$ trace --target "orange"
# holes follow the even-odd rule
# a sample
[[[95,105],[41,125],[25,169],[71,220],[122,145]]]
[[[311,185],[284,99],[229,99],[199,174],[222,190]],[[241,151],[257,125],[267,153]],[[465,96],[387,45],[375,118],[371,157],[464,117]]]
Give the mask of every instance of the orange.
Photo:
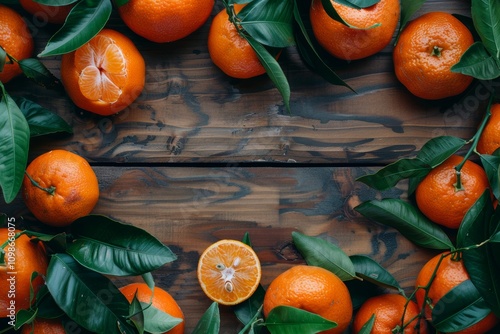
[[[261,277],[261,268],[259,258],[251,247],[237,240],[229,240],[223,239],[209,246],[202,254],[199,259],[197,270],[197,274],[198,280],[202,289],[207,296],[214,301],[224,305],[234,305],[242,302],[250,297],[255,291],[259,285]]]
[[[13,236],[21,231],[10,228],[0,228],[0,245],[4,246],[3,249],[5,253],[4,259],[6,266],[0,266],[0,305],[0,318],[8,318],[14,321],[16,312],[22,309],[29,309],[31,305],[30,302],[30,284],[32,284],[35,295],[44,283],[43,277],[37,276],[32,283],[31,278],[33,271],[45,276],[48,264],[48,260],[44,246],[40,242],[34,241],[24,234],[17,238]]]
[[[423,15],[410,22],[403,30],[393,52],[393,57],[395,72],[398,79],[411,93],[420,98],[432,100],[442,99],[460,94],[469,86],[474,78],[458,73],[451,72],[451,67],[459,61],[463,53],[474,43],[473,36],[466,26],[451,14],[442,12],[431,12]]]
[[[31,57],[34,49],[34,42],[30,32],[24,20],[18,13],[6,6],[0,4],[0,46],[10,55],[18,61]],[[6,63],[3,69],[0,73],[0,80],[2,83],[6,83],[16,76],[22,73],[22,71],[16,62],[9,63],[10,59],[6,58]]]
[[[153,298],[151,301],[152,292],[146,283],[132,283],[121,288],[120,289],[121,293],[126,297],[129,302],[131,302],[136,294],[137,292],[137,299],[141,302],[148,304],[151,302],[153,307],[168,314],[173,317],[184,320],[166,333],[173,334],[183,334],[185,326],[184,315],[180,307],[171,295],[166,291],[158,287],[154,288]]]
[[[443,259],[436,272],[435,277],[430,286],[428,293],[428,299],[433,306],[448,292],[453,288],[465,281],[470,279],[469,275],[466,270],[462,260],[455,260],[452,255],[448,255]],[[417,277],[415,285],[417,288],[427,286],[433,274],[441,256],[446,253],[442,253],[437,255],[424,264]],[[458,334],[479,334],[486,333],[496,325],[498,321],[494,314],[491,312],[488,316],[470,327],[455,333]],[[421,309],[423,306],[425,293],[425,289],[417,289],[416,294],[417,303]],[[427,303],[426,306],[425,315],[430,322],[431,318],[431,309]]]
[[[184,38],[197,30],[206,22],[212,11],[215,1],[213,0],[171,0],[167,1],[161,0],[130,0],[125,4],[118,8],[119,14],[126,25],[133,31],[139,35],[151,41],[159,43],[170,42]]]
[[[299,308],[309,312],[317,314],[327,319],[337,323],[337,327],[321,333],[338,334],[343,333],[351,321],[353,310],[352,301],[348,290],[343,281],[330,271],[316,266],[298,265],[287,270],[276,277],[269,286],[265,294],[263,306],[263,311],[266,318],[271,310],[278,306],[289,306]]]
[[[237,29],[233,23],[229,21],[229,16],[226,10],[222,9],[214,18],[211,24],[208,37],[208,51],[213,63],[227,75],[234,78],[242,79],[246,79],[258,76],[267,72],[258,58],[256,53],[250,45],[244,38],[240,36]],[[234,12],[237,13],[242,9],[244,5],[234,4]]]
[[[130,39],[117,31],[109,29],[103,29],[90,41],[75,51],[62,56],[61,71],[62,82],[69,96],[78,107],[100,115],[111,115],[121,111],[134,102],[143,90],[145,82],[145,63],[143,57]]]
[[[28,12],[33,15],[42,22],[47,22],[55,24],[61,24],[65,22],[66,18],[71,10],[74,6],[74,4],[69,5],[59,6],[44,5],[34,1],[35,0],[19,0],[22,7]]]
[[[27,324],[22,327],[21,334],[67,334],[62,323],[61,319],[50,319],[36,318],[32,324]]]
[[[38,220],[48,225],[57,226],[66,226],[72,223],[76,219],[87,215],[92,211],[98,200],[99,196],[98,180],[92,168],[86,160],[78,155],[65,150],[53,150],[39,156],[32,161],[27,168],[22,187],[22,194],[24,201],[28,208]]]
[[[457,229],[460,225],[464,216],[468,210],[489,186],[487,175],[481,166],[469,160],[465,163],[461,169],[460,179],[462,186],[462,190],[457,190],[455,186],[457,180],[455,167],[461,163],[463,158],[457,155],[453,155],[441,164],[435,168],[421,181],[416,190],[416,203],[421,212],[428,218],[434,222],[452,229]]]
[[[400,5],[399,0],[381,0],[377,3],[369,7],[361,9],[352,8],[338,3],[332,0],[332,4],[337,12],[343,20],[352,26],[362,29],[351,28],[335,20],[328,15],[323,6],[321,0],[313,0],[310,9],[310,19],[313,33],[320,45],[328,52],[335,57],[346,60],[354,60],[368,57],[379,52],[389,44],[393,36],[399,21],[400,15]],[[372,27],[377,24],[380,26]]]
[[[476,148],[479,153],[491,155],[500,147],[500,104],[497,103],[492,105],[490,110],[491,116],[486,125],[481,135]]]
[[[363,303],[354,318],[353,327],[353,333],[359,333],[361,329],[370,319],[373,314],[375,315],[375,321],[370,334],[380,334],[395,333],[394,329],[401,329],[396,333],[415,334],[427,334],[427,325],[424,319],[417,320],[420,311],[416,303],[412,301],[408,301],[404,296],[397,294],[382,294],[368,299]],[[401,323],[404,313],[404,324]],[[401,330],[404,325],[404,331]]]

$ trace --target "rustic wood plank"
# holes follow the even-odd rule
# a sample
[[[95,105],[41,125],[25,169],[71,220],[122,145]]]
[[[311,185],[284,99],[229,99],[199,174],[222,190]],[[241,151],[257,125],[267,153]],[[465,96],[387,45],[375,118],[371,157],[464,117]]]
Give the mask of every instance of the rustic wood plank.
[[[199,254],[210,244],[222,238],[241,239],[245,232],[249,232],[254,247],[262,261],[263,271],[262,283],[265,288],[281,271],[304,261],[291,244],[291,231],[298,231],[311,236],[319,236],[339,245],[348,255],[363,254],[372,257],[391,272],[407,292],[411,292],[418,270],[429,257],[436,253],[417,247],[392,229],[367,220],[352,209],[362,201],[384,196],[406,198],[405,185],[383,193],[376,192],[355,181],[356,177],[374,170],[365,168],[247,168],[235,166],[226,168],[144,167],[94,167],[99,179],[101,192],[100,199],[93,213],[106,215],[118,220],[144,228],[170,247],[179,257],[177,261],[162,268],[154,273],[157,284],[170,292],[178,301],[186,315],[187,333],[192,330],[210,302],[200,289],[196,277],[196,267]],[[14,203],[0,210],[23,221],[25,225],[35,229],[39,227],[18,197]],[[222,307],[223,333],[232,333],[239,325],[229,308]],[[119,286],[139,278],[123,278],[115,280]]]
[[[206,43],[211,18],[198,32],[178,42],[162,44],[149,42],[128,30],[114,12],[108,26],[125,33],[136,43],[147,63],[147,83],[143,94],[131,107],[117,115],[109,117],[98,117],[74,107],[64,93],[40,89],[21,77],[8,85],[8,91],[15,95],[23,95],[58,113],[74,126],[75,134],[71,136],[54,136],[46,140],[32,142],[32,156],[56,148],[66,148],[74,151],[94,162],[157,162],[161,163],[234,162],[364,163],[368,164],[388,162],[415,153],[431,136],[445,134],[470,138],[480,118],[489,87],[483,85],[473,89],[463,101],[455,99],[444,102],[427,102],[414,98],[396,80],[392,66],[392,44],[373,57],[350,63],[331,60],[341,77],[356,90],[357,95],[344,87],[332,86],[306,68],[294,48],[285,49],[280,61],[289,80],[292,91],[292,115],[286,114],[279,94],[266,76],[248,80],[237,80],[227,77],[213,65],[208,54]],[[470,15],[470,4],[464,1],[450,0],[443,1],[429,0],[419,13],[439,10]],[[42,49],[55,28],[34,24],[37,52]],[[59,77],[60,56],[41,59],[55,75]],[[217,2],[213,15],[221,9],[221,3]]]

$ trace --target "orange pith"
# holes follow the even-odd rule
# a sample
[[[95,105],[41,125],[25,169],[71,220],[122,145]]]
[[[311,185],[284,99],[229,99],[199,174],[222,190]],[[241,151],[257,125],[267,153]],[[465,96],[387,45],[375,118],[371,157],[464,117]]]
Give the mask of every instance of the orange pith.
[[[249,298],[255,291],[260,283],[261,273],[261,269],[260,262],[256,254],[251,247],[239,241],[223,239],[217,242],[208,247],[201,255],[198,264],[197,274],[200,285],[202,289],[209,298],[223,305],[235,305]]]
[[[500,104],[497,103],[492,105],[490,110],[491,116],[481,135],[476,148],[479,153],[483,154],[487,154],[492,155],[500,146]]]
[[[366,8],[360,9],[351,8],[333,1],[332,4],[339,15],[350,25],[360,29],[351,28],[341,23],[336,21],[328,15],[323,6],[321,0],[313,0],[310,9],[310,19],[314,35],[321,46],[329,53],[338,58],[346,60],[352,60],[361,59],[372,55],[380,51],[389,44],[399,21],[400,13],[400,7],[399,0],[382,0],[376,4]],[[381,24],[378,27],[372,27],[377,24]]]
[[[143,57],[129,38],[115,30],[104,29],[87,43],[75,51],[62,56],[61,71],[62,81],[70,97],[76,105],[83,109],[102,115],[109,115],[117,113],[131,104],[142,92],[145,82],[145,65]]]

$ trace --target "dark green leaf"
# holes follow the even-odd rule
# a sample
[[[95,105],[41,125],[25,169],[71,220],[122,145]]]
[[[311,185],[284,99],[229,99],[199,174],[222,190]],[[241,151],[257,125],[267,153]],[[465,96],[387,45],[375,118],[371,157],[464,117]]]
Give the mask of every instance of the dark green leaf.
[[[488,188],[469,209],[466,213],[461,223],[457,233],[457,247],[460,248],[467,247],[473,245],[470,240],[469,235],[472,229],[479,228],[485,231],[484,236],[483,242],[490,235],[487,235],[485,229],[486,224],[482,222],[487,222],[493,214],[493,205],[490,196],[490,192]]]
[[[146,303],[140,303],[143,310],[144,318],[144,330],[149,333],[154,334],[161,334],[167,332],[176,326],[184,320],[174,317],[158,309],[153,306]]]
[[[129,311],[130,317],[131,322],[132,322],[137,330],[138,330],[139,334],[143,334],[144,332],[144,318],[145,318],[143,310],[143,306],[142,306],[140,301],[137,299],[137,295],[135,294],[130,305]]]
[[[67,253],[71,255],[82,265],[100,273],[119,276],[140,275],[154,270],[176,259],[176,255],[167,247],[146,231],[134,226],[121,223],[104,216],[96,215],[90,215],[76,220],[70,227],[75,240],[68,246]]]
[[[0,101],[0,186],[2,190],[5,202],[8,203],[12,202],[17,195],[21,187],[28,158],[30,132],[28,124],[21,111],[14,101],[5,90],[4,86],[0,83],[1,94]]]
[[[155,286],[155,283],[153,275],[152,276],[151,272],[147,272],[149,273],[142,274],[143,281],[147,284],[150,289],[153,290]]]
[[[441,332],[445,333],[458,332],[473,325],[486,317],[491,311],[482,297],[474,285],[470,280],[466,280],[452,289],[441,298],[434,306],[432,313],[432,323],[434,328]]]
[[[123,6],[124,5],[130,1],[128,0],[115,0],[115,3],[117,7]]]
[[[421,149],[417,154],[417,158],[426,163],[433,168],[439,165],[446,160],[460,149],[466,144],[466,141],[460,138],[452,136],[440,136],[431,139],[424,144]]]
[[[356,180],[364,183],[372,188],[382,191],[392,188],[401,180],[411,177],[417,177],[425,175],[431,170],[431,167],[419,159],[410,159],[404,158],[386,166],[374,174],[366,175],[359,178]]]
[[[214,301],[209,308],[205,312],[200,319],[192,333],[193,334],[219,334],[220,326],[220,314],[218,304]]]
[[[429,220],[413,206],[408,203],[401,200],[388,198],[389,199],[367,201],[357,206],[355,210],[359,212],[366,217],[382,224],[390,226],[396,229],[404,236],[417,245],[425,248],[445,250],[454,248],[453,244],[447,235],[439,226]]]
[[[60,317],[64,315],[64,312],[59,308],[51,294],[50,294],[46,285],[42,285],[39,290],[36,296],[35,302],[35,306],[37,310],[37,316],[43,318],[52,319]]]
[[[248,232],[245,232],[244,236],[242,240],[242,242],[251,247],[252,247],[252,246],[249,234]]]
[[[25,234],[31,237],[34,237],[34,240],[40,240],[54,252],[65,252],[67,245],[67,234],[64,232],[53,235],[45,234],[43,235],[39,233],[33,234],[27,230]]]
[[[461,58],[459,62],[451,67],[451,71],[468,75],[480,80],[491,80],[500,76],[500,69],[497,62],[494,57],[490,55],[481,42],[476,42],[468,48]]]
[[[300,29],[298,31],[296,37],[297,49],[301,57],[313,71],[323,77],[325,80],[334,85],[345,86],[353,91],[353,89],[336,74],[334,70],[329,67],[318,53],[310,37],[302,19],[301,14],[297,2],[298,0],[294,0],[294,17]]]
[[[35,310],[30,310],[20,309],[16,315],[16,319],[14,327],[16,330],[20,329],[23,325],[31,323],[34,321],[37,315],[37,311]]]
[[[69,5],[78,1],[80,0],[33,0],[36,2],[44,5],[55,6],[62,6]]]
[[[266,72],[277,88],[281,95],[283,99],[286,109],[290,112],[290,93],[291,95],[289,84],[286,77],[277,61],[267,50],[264,46],[259,43],[249,36],[244,36],[251,46],[256,53]]]
[[[498,4],[498,0],[472,0],[471,5],[471,12],[475,27],[486,49],[496,60],[500,59],[500,7]]]
[[[44,64],[37,59],[33,58],[28,58],[26,59],[20,60],[18,64],[26,77],[32,80],[39,85],[46,88],[61,88],[61,82],[46,68]]]
[[[351,255],[350,258],[354,266],[355,271],[358,276],[381,287],[390,288],[402,291],[402,290],[397,280],[383,267],[378,263],[371,258],[367,256],[361,255]]]
[[[349,27],[355,28],[354,27],[347,23],[337,12],[333,5],[332,6],[331,0],[321,0],[322,5],[328,15],[333,19]],[[350,6],[355,8],[354,5],[353,5],[346,1],[336,1],[342,4]]]
[[[337,327],[337,324],[318,315],[307,311],[292,307],[286,306],[277,306],[270,311],[265,323],[266,328],[273,334],[317,333],[323,331]]]
[[[398,35],[398,37],[401,32],[406,26],[411,19],[413,15],[417,12],[426,1],[427,0],[401,0],[401,14],[399,31],[397,35]],[[397,40],[399,38],[396,38],[396,42]]]
[[[0,46],[0,72],[2,72],[5,65],[6,61],[7,54],[5,50]]]
[[[30,129],[30,136],[32,137],[61,132],[65,132],[71,134],[73,133],[72,127],[62,118],[60,116],[28,99],[21,97],[13,97],[27,121]]]
[[[487,175],[490,185],[492,191],[496,199],[500,199],[500,189],[499,176],[500,156],[486,155],[480,155],[481,162]]]
[[[247,5],[239,12],[237,16],[240,20],[238,23],[246,32],[258,42],[264,45],[280,48],[295,45],[292,28],[293,8],[293,4],[292,0],[256,0]]]
[[[368,321],[363,325],[358,334],[370,334],[372,330],[373,326],[375,322],[375,314],[372,314],[372,315]]]
[[[135,333],[133,329],[125,320],[128,314],[129,304],[127,300],[110,280],[104,276],[81,266],[70,256],[66,254],[54,254],[51,259],[47,270],[46,281],[47,288],[60,308],[72,319],[80,325],[90,331],[102,333],[131,334]],[[118,331],[118,324],[123,332]]]
[[[318,237],[311,237],[295,231],[291,233],[294,244],[309,265],[321,267],[330,271],[337,275],[340,279],[344,281],[352,279],[355,277],[355,271],[354,266],[349,257],[342,249],[332,243]]]
[[[265,290],[260,284],[257,289],[250,298],[237,305],[233,306],[233,310],[235,314],[238,319],[243,325],[247,325],[255,316],[258,311],[260,310],[264,300]]]
[[[490,237],[490,242],[499,243],[500,241],[500,232],[497,232]]]
[[[45,56],[65,54],[74,51],[86,43],[91,39],[104,27],[108,20],[112,11],[112,4],[110,0],[81,0],[71,11],[64,24],[50,39],[45,48],[39,55],[41,57]]]

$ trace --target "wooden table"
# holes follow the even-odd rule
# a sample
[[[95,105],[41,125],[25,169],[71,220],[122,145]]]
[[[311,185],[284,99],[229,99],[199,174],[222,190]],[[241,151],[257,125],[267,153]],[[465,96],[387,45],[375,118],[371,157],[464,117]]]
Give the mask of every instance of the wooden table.
[[[375,192],[354,179],[399,158],[413,156],[428,139],[440,135],[451,135],[470,139],[481,116],[488,85],[475,86],[466,99],[441,102],[429,102],[415,98],[396,80],[392,66],[391,45],[375,56],[360,61],[339,63],[337,72],[357,93],[343,87],[331,85],[306,68],[294,48],[286,49],[279,60],[291,85],[291,114],[287,113],[278,92],[266,76],[244,81],[228,78],[211,63],[206,43],[210,19],[201,29],[181,41],[165,44],[150,43],[127,29],[114,12],[108,25],[126,34],[135,42],[147,62],[147,81],[143,94],[131,107],[112,117],[99,117],[76,108],[64,93],[42,89],[20,77],[6,87],[12,95],[23,95],[58,113],[74,127],[74,136],[56,135],[33,141],[30,148],[30,159],[51,149],[62,148],[76,152],[90,161],[99,179],[101,195],[94,212],[144,228],[170,247],[178,256],[178,260],[153,273],[157,284],[171,293],[178,301],[186,316],[186,333],[190,332],[211,302],[202,292],[196,278],[196,266],[199,254],[210,244],[222,238],[240,239],[248,232],[263,265],[262,284],[266,287],[279,272],[304,261],[291,245],[291,231],[298,231],[311,236],[320,236],[337,244],[348,254],[365,254],[376,260],[390,271],[405,289],[411,290],[419,267],[435,253],[417,247],[392,229],[367,220],[352,209],[363,200],[383,197],[406,197],[406,183],[384,193]],[[429,0],[417,14],[437,10],[470,15],[470,2],[460,0]],[[24,220],[27,226],[34,220],[19,197],[10,205],[0,202],[1,211]],[[222,307],[222,333],[236,333],[240,325],[229,308]],[[36,33],[36,53],[41,51],[56,27],[41,27]],[[60,57],[41,59],[58,78]],[[212,15],[223,8],[218,1]],[[116,284],[122,284],[133,279],[119,279]]]

